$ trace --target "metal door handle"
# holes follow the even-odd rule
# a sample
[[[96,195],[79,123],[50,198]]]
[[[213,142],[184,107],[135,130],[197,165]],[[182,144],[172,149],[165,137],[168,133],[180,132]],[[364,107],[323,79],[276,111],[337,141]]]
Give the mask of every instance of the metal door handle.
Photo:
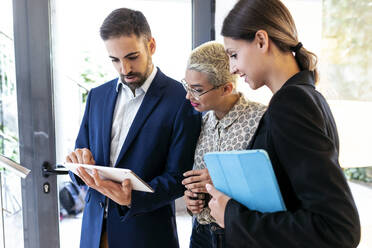
[[[45,177],[49,177],[49,175],[64,175],[68,174],[69,170],[62,168],[58,168],[59,165],[57,165],[57,168],[53,168],[51,164],[48,162],[44,162],[42,165],[42,175]]]

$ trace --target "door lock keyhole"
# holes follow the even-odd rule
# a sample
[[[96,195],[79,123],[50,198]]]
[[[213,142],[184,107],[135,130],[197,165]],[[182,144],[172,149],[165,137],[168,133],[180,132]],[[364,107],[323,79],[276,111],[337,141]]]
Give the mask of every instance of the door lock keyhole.
[[[50,184],[47,182],[43,184],[43,192],[47,194],[50,192]]]

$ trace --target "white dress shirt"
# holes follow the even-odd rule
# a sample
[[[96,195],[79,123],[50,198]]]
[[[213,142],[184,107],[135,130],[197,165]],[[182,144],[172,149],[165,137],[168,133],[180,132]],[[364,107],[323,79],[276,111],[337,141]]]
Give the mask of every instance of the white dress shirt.
[[[141,105],[146,93],[150,86],[157,72],[157,68],[153,65],[153,70],[142,86],[136,89],[134,95],[130,88],[121,81],[120,76],[118,80],[116,89],[118,92],[112,123],[111,139],[110,150],[110,166],[112,167],[116,164],[119,154],[124,143],[130,128],[137,113]]]

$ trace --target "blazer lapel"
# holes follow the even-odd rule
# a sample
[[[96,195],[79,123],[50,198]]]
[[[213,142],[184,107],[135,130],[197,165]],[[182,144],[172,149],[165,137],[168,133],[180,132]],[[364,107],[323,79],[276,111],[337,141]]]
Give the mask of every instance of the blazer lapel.
[[[126,138],[115,165],[116,168],[118,164],[122,159],[133,141],[139,132],[145,122],[157,104],[160,100],[163,94],[163,90],[162,89],[165,85],[162,79],[163,75],[158,68],[158,71],[150,86],[136,115],[130,128]]]
[[[118,94],[116,90],[117,79],[113,81],[112,87],[106,92],[103,110],[103,117],[104,115],[103,122],[103,128],[102,132],[103,134],[104,164],[108,166],[109,166],[110,162],[110,152],[111,140],[112,120]]]

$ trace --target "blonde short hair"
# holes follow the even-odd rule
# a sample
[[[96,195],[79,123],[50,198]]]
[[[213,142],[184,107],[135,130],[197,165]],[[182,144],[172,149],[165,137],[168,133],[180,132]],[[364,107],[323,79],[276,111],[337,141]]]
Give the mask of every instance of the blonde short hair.
[[[210,41],[212,42],[207,42],[199,46],[192,51],[189,57],[187,65],[187,70],[192,70],[207,74],[209,81],[212,85],[217,86],[223,85],[229,82],[233,83],[234,87],[236,84],[236,80],[237,76],[230,73],[229,64],[229,58],[224,49],[224,45],[214,41]]]

